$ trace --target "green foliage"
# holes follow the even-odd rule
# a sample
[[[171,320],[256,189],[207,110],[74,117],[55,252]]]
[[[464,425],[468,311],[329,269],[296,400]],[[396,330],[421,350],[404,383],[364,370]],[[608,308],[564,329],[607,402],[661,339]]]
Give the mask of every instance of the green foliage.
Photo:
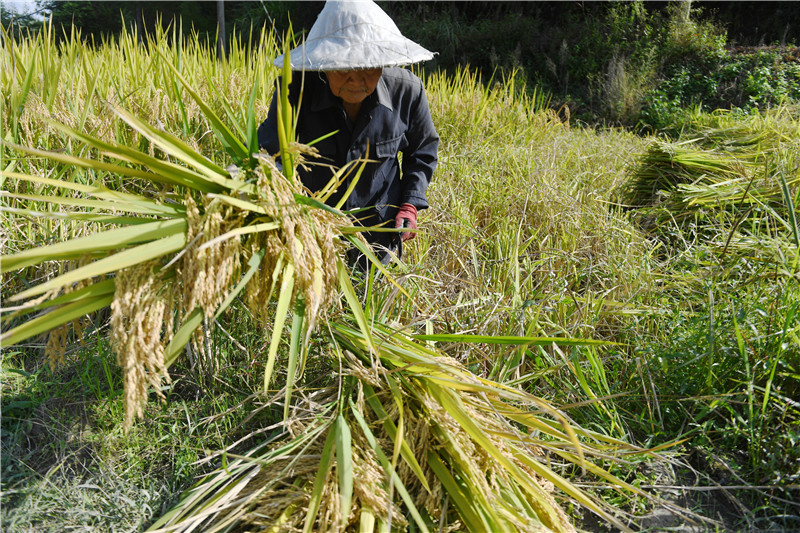
[[[205,41],[213,43],[216,39],[217,11],[216,2],[160,1],[137,2],[133,1],[102,2],[94,1],[54,0],[40,0],[39,5],[49,22],[53,24],[56,30],[56,37],[59,41],[73,29],[78,30],[87,44],[98,45],[105,40],[113,40],[124,33],[126,24],[129,28],[135,26],[142,36],[146,34],[166,31],[183,21]]]
[[[518,81],[550,100],[555,109],[567,105],[573,118],[590,123],[607,123],[652,131],[667,130],[687,116],[695,105],[707,110],[741,108],[749,112],[798,98],[796,48],[786,23],[798,14],[795,3],[768,4],[760,3],[719,4],[685,1],[658,3],[640,2],[548,3],[499,1],[486,5],[475,3],[425,3],[391,2],[380,4],[395,19],[401,32],[437,53],[435,58],[422,67],[431,72],[438,68],[454,73],[460,65],[475,69],[484,81],[515,72]],[[75,29],[82,39],[99,43],[104,38],[122,36],[122,15],[129,27],[137,27],[141,35],[165,31],[180,20],[206,43],[214,41],[217,20],[214,2],[76,2],[50,1],[42,4],[52,9],[58,39]],[[264,38],[262,28],[279,41],[284,31],[294,31],[296,38],[309,30],[323,2],[225,2],[227,32],[255,43]],[[753,59],[766,42],[778,47],[773,55],[769,46],[763,51],[772,58]],[[754,52],[737,51],[745,42]],[[144,26],[135,26],[140,18]]]
[[[660,417],[656,432],[646,430],[656,436],[655,443],[677,431],[687,430],[696,446],[709,450],[731,464],[735,475],[774,487],[773,497],[792,500],[796,492],[792,487],[798,480],[797,462],[800,457],[796,445],[800,407],[795,400],[798,393],[798,369],[800,365],[800,346],[790,332],[797,327],[798,302],[800,297],[796,283],[780,278],[768,286],[754,286],[753,279],[770,275],[770,268],[742,260],[732,268],[738,279],[716,277],[704,284],[697,278],[701,273],[676,271],[672,283],[682,283],[691,298],[684,298],[684,305],[692,307],[693,313],[678,312],[663,318],[661,335],[672,340],[666,345],[659,339],[643,342],[641,349],[650,360],[653,377],[659,385],[661,396],[658,406]],[[751,492],[739,497],[753,507],[778,504],[769,496]]]
[[[762,50],[765,57],[758,58],[728,46],[726,26],[716,18],[717,10],[690,2],[672,2],[662,9],[643,2],[614,2],[597,4],[523,5],[514,7],[501,2],[483,11],[476,7],[460,11],[435,6],[407,9],[387,7],[396,14],[399,26],[413,38],[440,53],[426,68],[444,68],[451,72],[459,65],[469,64],[487,79],[488,73],[518,71],[529,87],[549,94],[554,106],[568,105],[573,117],[589,122],[608,121],[615,124],[657,131],[667,129],[687,117],[696,105],[705,110],[741,108],[749,112],[798,98],[796,49],[791,45]]]
[[[725,53],[726,37],[726,32],[713,21],[702,19],[703,13],[702,9],[692,8],[692,1],[683,1],[679,2],[672,2],[667,9],[667,17],[662,58],[668,62],[676,60],[681,61],[692,60],[702,62],[722,57]]]
[[[671,63],[664,66],[664,79],[647,96],[647,104],[643,109],[640,118],[641,124],[676,135],[675,127],[683,121],[691,118],[694,109],[710,112],[720,108],[725,109],[737,108],[746,113],[790,103],[800,99],[800,63],[796,59],[798,48],[789,46],[758,49],[735,49],[719,57],[704,61],[696,60]]]

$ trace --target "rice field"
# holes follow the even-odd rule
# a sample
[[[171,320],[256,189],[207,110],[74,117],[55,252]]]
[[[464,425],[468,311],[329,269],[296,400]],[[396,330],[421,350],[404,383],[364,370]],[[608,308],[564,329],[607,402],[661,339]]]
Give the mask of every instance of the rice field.
[[[308,199],[298,187],[289,163],[280,172],[268,154],[253,156],[255,126],[263,119],[279,74],[271,62],[282,47],[267,31],[258,43],[233,42],[228,57],[180,29],[148,36],[127,33],[89,48],[75,32],[58,41],[53,32],[15,40],[2,34],[0,169],[2,173],[2,525],[12,531],[190,531],[501,531],[644,530],[692,524],[700,530],[800,528],[799,382],[800,370],[800,225],[800,115],[792,105],[753,116],[698,115],[677,140],[570,123],[569,109],[547,109],[546,99],[509,78],[485,83],[466,67],[455,75],[422,72],[441,142],[439,163],[420,226],[403,259],[376,280],[349,274],[342,260],[343,243],[361,243],[346,214],[320,208],[324,196]],[[286,142],[281,160],[300,163],[304,148]]]

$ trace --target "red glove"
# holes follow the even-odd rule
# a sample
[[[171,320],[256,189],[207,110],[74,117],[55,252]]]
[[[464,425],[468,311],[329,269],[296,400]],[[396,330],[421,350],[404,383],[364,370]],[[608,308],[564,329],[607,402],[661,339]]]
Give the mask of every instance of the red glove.
[[[401,206],[396,218],[395,228],[401,228],[406,227],[410,229],[417,229],[417,208],[411,204],[405,203],[401,205]],[[404,242],[414,238],[417,234],[410,232],[403,232],[400,239]]]

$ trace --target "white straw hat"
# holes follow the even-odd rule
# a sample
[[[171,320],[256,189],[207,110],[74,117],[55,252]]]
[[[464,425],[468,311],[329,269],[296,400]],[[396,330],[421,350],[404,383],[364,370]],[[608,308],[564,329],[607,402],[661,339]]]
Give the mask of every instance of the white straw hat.
[[[402,35],[393,20],[372,0],[328,0],[313,25],[304,44],[290,51],[291,67],[296,70],[313,70],[317,71],[361,69],[405,65],[432,59],[434,54]],[[274,64],[281,68],[283,64],[285,54],[275,59]]]

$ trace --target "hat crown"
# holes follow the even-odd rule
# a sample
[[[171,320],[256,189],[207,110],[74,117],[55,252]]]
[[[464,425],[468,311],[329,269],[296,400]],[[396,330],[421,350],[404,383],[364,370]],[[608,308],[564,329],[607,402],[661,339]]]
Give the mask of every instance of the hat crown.
[[[307,41],[322,39],[333,37],[350,39],[356,42],[368,42],[380,37],[384,34],[396,36],[402,35],[393,20],[381,9],[371,1],[345,0],[328,0],[317,20],[309,32]]]
[[[393,20],[376,4],[370,0],[328,0],[311,29],[304,44],[290,52],[291,68],[301,70],[343,70],[395,66],[414,63],[431,59],[433,54],[402,35]],[[279,67],[283,65],[284,56],[280,56],[274,62]]]

